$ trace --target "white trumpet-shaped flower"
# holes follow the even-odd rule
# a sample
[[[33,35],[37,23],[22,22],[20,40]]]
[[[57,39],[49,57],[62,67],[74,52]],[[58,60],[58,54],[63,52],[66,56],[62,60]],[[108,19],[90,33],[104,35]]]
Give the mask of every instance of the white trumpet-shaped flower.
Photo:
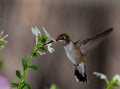
[[[38,37],[41,33],[37,27],[38,26],[33,26],[35,27],[31,27],[33,28],[31,29],[33,34],[36,38],[36,45],[38,42]]]
[[[46,54],[46,52],[44,52],[38,51],[39,54],[42,55]]]
[[[107,76],[101,73],[96,72],[92,73],[98,77],[100,77],[100,79],[106,79],[107,77]]]
[[[47,45],[48,50],[51,54],[52,53],[55,51],[54,48],[50,47],[52,46],[52,43],[48,44]]]

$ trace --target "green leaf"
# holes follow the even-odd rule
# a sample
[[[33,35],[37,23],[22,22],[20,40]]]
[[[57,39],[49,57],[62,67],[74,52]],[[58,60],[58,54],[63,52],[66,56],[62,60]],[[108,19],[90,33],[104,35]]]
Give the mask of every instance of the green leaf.
[[[9,85],[13,88],[15,88],[19,86],[19,83],[12,83]]]
[[[37,50],[39,50],[35,47],[30,56],[32,57],[36,57],[37,55]]]
[[[27,66],[30,68],[34,70],[39,70],[39,67],[34,65],[30,65],[32,66]]]
[[[25,85],[23,82],[20,86],[21,86],[21,89],[24,89]]]
[[[32,89],[30,85],[26,83],[25,85],[28,89]]]
[[[24,57],[22,60],[23,71],[24,70],[27,68],[27,61]]]
[[[40,50],[46,51],[46,48],[43,46],[39,47]]]
[[[5,44],[4,40],[0,40],[0,46],[4,46]]]
[[[30,85],[25,82],[27,81],[24,81],[21,86],[22,86],[21,89],[25,89],[23,88],[27,87],[27,89],[31,89]]]
[[[36,57],[37,55],[37,53],[35,52],[31,54],[33,55],[32,56]]]
[[[54,84],[53,83],[50,87],[50,89],[58,89],[58,87]]]
[[[16,70],[16,76],[20,79],[21,79],[21,75],[19,70]]]
[[[40,35],[40,41],[41,43],[45,43],[48,38],[46,35]]]
[[[0,63],[0,71],[2,67],[3,66],[3,62],[1,60]]]

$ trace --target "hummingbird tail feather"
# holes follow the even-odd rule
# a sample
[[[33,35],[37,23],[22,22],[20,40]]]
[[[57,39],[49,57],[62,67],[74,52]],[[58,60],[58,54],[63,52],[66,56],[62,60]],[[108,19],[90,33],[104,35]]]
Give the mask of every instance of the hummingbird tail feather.
[[[75,65],[75,79],[79,82],[87,82],[87,81],[86,68],[84,64],[85,63],[80,63],[79,65]]]

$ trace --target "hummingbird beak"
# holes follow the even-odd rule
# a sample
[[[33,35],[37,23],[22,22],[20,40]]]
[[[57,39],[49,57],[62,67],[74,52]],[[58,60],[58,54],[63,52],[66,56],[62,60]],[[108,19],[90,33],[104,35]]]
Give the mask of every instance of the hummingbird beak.
[[[64,41],[62,40],[59,38],[58,39],[57,37],[56,42],[59,42]]]
[[[57,38],[56,41],[59,41],[59,38]]]
[[[48,42],[45,44],[49,44],[55,42],[52,40]]]

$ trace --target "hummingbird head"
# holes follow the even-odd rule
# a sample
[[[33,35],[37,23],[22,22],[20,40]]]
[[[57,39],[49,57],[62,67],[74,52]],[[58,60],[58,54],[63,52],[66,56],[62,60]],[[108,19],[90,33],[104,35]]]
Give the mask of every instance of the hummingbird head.
[[[70,42],[70,38],[66,33],[62,33],[57,36],[56,41],[63,43],[65,45],[69,43]]]

